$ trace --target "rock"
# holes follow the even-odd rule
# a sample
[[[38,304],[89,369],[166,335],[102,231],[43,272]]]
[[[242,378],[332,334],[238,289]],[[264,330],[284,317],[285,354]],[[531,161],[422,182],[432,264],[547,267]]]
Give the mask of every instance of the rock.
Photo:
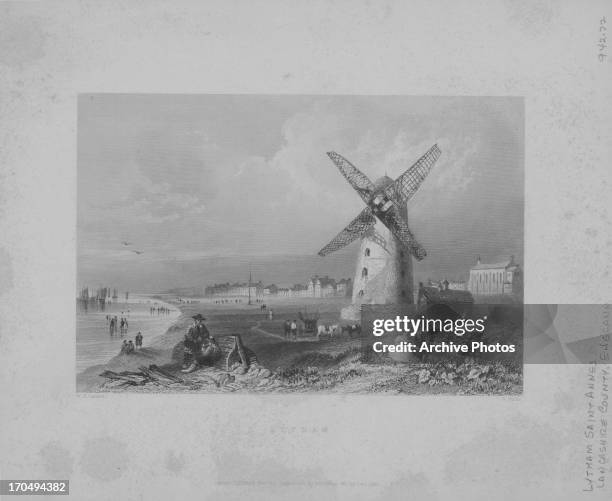
[[[235,382],[235,376],[226,372],[219,377],[218,382],[218,386],[222,387],[228,384]]]
[[[256,364],[252,364],[254,365],[251,365],[248,371],[248,375],[253,377],[257,377],[258,376],[260,372],[260,367]]]
[[[270,370],[265,368],[263,368],[259,373],[259,377],[262,378],[269,378],[272,374]]]
[[[445,384],[453,385],[455,384],[454,380],[456,376],[454,373],[450,372],[446,372],[442,373],[441,378],[442,382],[447,383]]]
[[[187,368],[180,371],[183,373],[191,373],[197,370],[198,369],[198,365],[194,362]]]
[[[427,383],[430,379],[431,375],[430,371],[426,369],[422,369],[418,374],[418,383],[421,384]]]
[[[240,364],[233,370],[234,374],[242,375],[246,373],[247,371],[247,369]]]

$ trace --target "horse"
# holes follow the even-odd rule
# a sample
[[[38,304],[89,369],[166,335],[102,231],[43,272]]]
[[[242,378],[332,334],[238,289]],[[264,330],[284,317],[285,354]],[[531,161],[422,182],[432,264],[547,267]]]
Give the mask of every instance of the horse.
[[[350,338],[352,338],[354,333],[360,334],[361,330],[361,326],[358,324],[351,324],[349,325],[343,325],[342,328],[342,332],[344,333],[346,332]]]
[[[326,336],[330,334],[326,325],[321,324],[317,326],[317,338],[320,340],[322,336]]]
[[[319,339],[323,336],[327,336],[331,339],[339,333],[340,329],[339,325],[335,324],[331,325],[326,325],[322,324],[317,327],[317,338]]]

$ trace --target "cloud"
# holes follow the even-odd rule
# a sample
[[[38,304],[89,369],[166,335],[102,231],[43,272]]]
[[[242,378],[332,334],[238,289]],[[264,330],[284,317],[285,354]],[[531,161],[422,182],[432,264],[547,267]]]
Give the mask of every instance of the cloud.
[[[270,99],[258,109],[248,96],[234,99],[232,110],[220,105],[216,120],[206,124],[197,118],[134,122],[131,118],[105,123],[102,131],[92,127],[89,143],[82,146],[86,160],[79,169],[79,252],[106,249],[111,256],[123,238],[135,242],[147,252],[140,258],[189,260],[214,255],[314,254],[348,223],[364,205],[327,156],[328,151],[338,151],[373,180],[385,174],[396,179],[437,141],[443,154],[408,206],[410,226],[430,252],[427,265],[435,268],[443,259],[452,264],[484,249],[503,254],[509,241],[522,238],[522,191],[521,134],[509,134],[520,114],[512,113],[514,104],[501,100],[494,108],[473,99],[360,98],[300,97],[292,108],[287,101],[277,110]],[[260,121],[252,115],[258,111],[265,119],[266,126],[254,131]],[[501,242],[487,237],[491,231],[506,235]],[[133,257],[122,253],[121,260]]]
[[[129,212],[135,223],[162,223],[176,220],[188,214],[203,214],[207,208],[197,196],[186,193],[174,191],[169,183],[155,183],[141,173],[139,168],[137,179],[133,186],[134,202],[124,209]]]
[[[112,225],[126,220],[127,217],[133,225],[162,223],[176,220],[187,214],[201,214],[206,210],[206,206],[198,196],[188,193],[173,190],[172,186],[168,182],[154,183],[138,165],[128,165],[122,172],[111,184],[109,189],[94,190],[95,196],[81,202],[87,214],[88,223],[105,222]]]
[[[281,127],[281,143],[277,151],[267,157],[257,155],[234,159],[221,167],[215,178],[219,191],[213,195],[202,225],[203,231],[210,231],[208,245],[217,249],[225,247],[235,253],[298,252],[315,252],[348,223],[362,207],[362,203],[325,153],[332,150],[339,152],[374,180],[386,173],[394,178],[402,174],[437,141],[444,152],[430,179],[428,192],[436,190],[438,208],[450,205],[444,199],[451,200],[468,187],[473,177],[472,161],[481,143],[478,134],[438,136],[445,128],[422,127],[428,117],[411,116],[399,124],[391,122],[386,115],[359,116],[362,111],[324,99],[286,119]],[[411,125],[421,123],[420,127],[407,127],[406,123]]]
[[[436,171],[436,175],[432,177],[432,183],[438,193],[450,192],[454,196],[465,191],[473,180],[476,173],[474,167],[477,156],[481,146],[481,139],[477,136],[465,136],[461,138],[451,139],[446,137],[441,139],[438,143],[442,151],[442,154],[435,167]]]

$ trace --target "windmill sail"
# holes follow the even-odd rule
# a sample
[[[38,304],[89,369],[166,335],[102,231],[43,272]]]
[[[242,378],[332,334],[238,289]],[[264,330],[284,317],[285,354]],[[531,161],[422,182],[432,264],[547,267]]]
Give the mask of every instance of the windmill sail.
[[[392,206],[390,210],[385,213],[378,216],[385,225],[400,242],[405,247],[406,247],[415,258],[420,261],[426,256],[426,251],[416,240],[412,234],[406,222],[399,212],[396,206]]]
[[[321,256],[324,256],[345,246],[366,233],[368,229],[376,223],[376,219],[369,207],[367,207],[322,249],[317,253]]]
[[[369,178],[342,156],[332,151],[327,153],[327,154],[350,184],[357,192],[360,195],[364,202],[368,203],[370,196],[375,189],[375,185],[371,182]]]
[[[387,227],[400,243],[404,247],[418,260],[422,260],[426,255],[426,251],[416,240],[412,234],[405,219],[402,215],[402,208],[414,194],[427,176],[441,154],[439,146],[435,144],[408,169],[392,183],[383,188],[377,187],[369,178],[342,156],[334,152],[327,153],[339,170],[368,206],[354,220],[320,251],[319,255],[324,256],[345,246],[357,238],[363,236],[375,223],[377,217]]]
[[[405,202],[412,197],[428,174],[442,153],[437,144],[434,144],[425,154],[383,191],[386,195],[396,200]]]

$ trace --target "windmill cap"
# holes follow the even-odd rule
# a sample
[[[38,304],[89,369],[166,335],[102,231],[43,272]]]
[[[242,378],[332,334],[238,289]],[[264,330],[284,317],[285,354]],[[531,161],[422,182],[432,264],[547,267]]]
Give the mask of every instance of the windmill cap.
[[[393,179],[392,179],[386,175],[384,175],[375,180],[373,184],[374,184],[376,188],[383,188],[393,183]]]

